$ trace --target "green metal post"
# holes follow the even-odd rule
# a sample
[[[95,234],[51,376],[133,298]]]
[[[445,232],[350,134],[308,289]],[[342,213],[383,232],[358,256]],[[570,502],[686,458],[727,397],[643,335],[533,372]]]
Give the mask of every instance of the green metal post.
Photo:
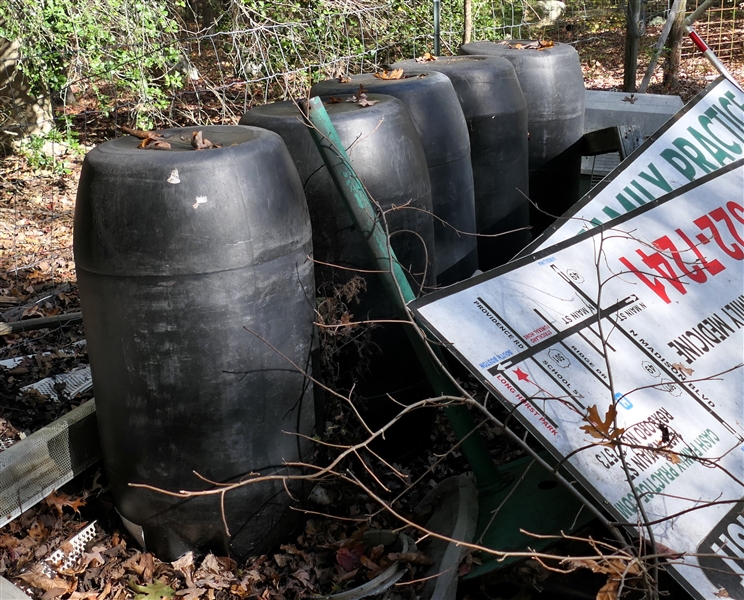
[[[526,535],[521,529],[535,533],[555,535],[583,524],[590,518],[589,511],[580,511],[580,504],[573,495],[555,483],[549,473],[539,467],[526,470],[531,458],[524,457],[497,469],[482,436],[475,430],[475,423],[466,407],[460,405],[445,408],[445,412],[455,433],[462,442],[461,447],[477,479],[479,494],[479,519],[476,541],[489,548],[505,551],[544,548],[552,541],[548,538],[537,538]],[[395,304],[402,318],[408,318],[406,303],[414,299],[414,294],[392,250],[374,207],[354,170],[320,98],[309,99],[307,117],[313,139],[356,227],[370,250],[390,298]],[[459,390],[431,356],[427,344],[412,327],[406,327],[408,336],[436,395],[460,396]],[[469,576],[476,576],[508,564],[510,559],[497,561],[492,554]]]
[[[367,243],[389,297],[393,300],[402,319],[408,319],[408,312],[405,304],[416,298],[389,243],[377,213],[353,168],[320,98],[316,97],[309,100],[308,118],[311,124],[310,132],[349,211],[355,226]],[[466,406],[450,406],[444,410],[458,438],[462,440],[462,449],[475,474],[481,492],[501,487],[503,479],[493,461],[482,437],[476,432],[470,435],[476,425]],[[406,327],[409,339],[436,395],[460,396],[460,392],[431,357],[425,343],[412,327]]]

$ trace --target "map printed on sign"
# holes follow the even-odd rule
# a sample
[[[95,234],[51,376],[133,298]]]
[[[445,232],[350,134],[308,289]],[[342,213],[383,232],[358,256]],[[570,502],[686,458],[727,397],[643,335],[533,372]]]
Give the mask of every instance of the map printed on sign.
[[[642,145],[616,169],[594,188],[551,228],[518,255],[523,256],[566,240],[585,230],[612,220],[744,157],[744,93],[729,81],[720,78],[697,96]]]
[[[744,485],[744,160],[739,160],[644,206],[626,216],[496,270],[432,294],[410,304],[417,317],[548,447],[619,521],[634,529],[642,520],[641,505],[659,543],[684,555],[671,569],[697,598],[744,597]]]

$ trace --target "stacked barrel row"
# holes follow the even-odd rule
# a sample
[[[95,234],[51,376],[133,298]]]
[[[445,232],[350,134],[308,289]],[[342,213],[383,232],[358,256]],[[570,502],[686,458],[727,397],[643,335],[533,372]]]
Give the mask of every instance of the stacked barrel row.
[[[79,188],[75,222],[75,253],[105,461],[119,512],[130,530],[161,557],[171,560],[191,548],[243,555],[269,550],[291,527],[290,498],[278,476],[295,474],[312,451],[304,441],[313,428],[313,389],[307,378],[317,340],[313,322],[317,298],[335,297],[344,306],[346,321],[378,321],[380,326],[355,329],[335,345],[333,386],[351,397],[372,428],[386,423],[405,404],[428,397],[430,390],[396,314],[376,275],[365,245],[352,223],[295,102],[279,102],[250,109],[236,126],[165,130],[155,150],[141,150],[135,138],[119,138],[94,149],[86,159]],[[529,197],[547,213],[560,214],[571,200],[579,171],[555,171],[551,161],[565,159],[580,136],[583,90],[577,54],[567,45],[526,51],[486,42],[462,47],[468,55],[392,65],[405,73],[399,80],[363,75],[317,83],[310,94],[321,97],[332,122],[389,235],[392,249],[415,290],[422,294],[507,262],[532,239]],[[380,451],[397,456],[429,437],[428,420],[419,415],[386,436],[391,444]],[[258,480],[226,495],[172,496],[130,485],[143,484],[170,491],[202,489],[247,478]],[[216,147],[197,152],[205,137]]]

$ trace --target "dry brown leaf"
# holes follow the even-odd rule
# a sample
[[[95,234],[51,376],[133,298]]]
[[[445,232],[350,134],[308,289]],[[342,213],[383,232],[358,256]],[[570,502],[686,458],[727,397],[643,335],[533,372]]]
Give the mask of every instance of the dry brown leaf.
[[[339,82],[342,83],[351,83],[351,79],[349,76],[342,74],[341,73],[338,77]]]
[[[86,502],[83,498],[73,499],[69,496],[61,492],[54,492],[45,498],[45,503],[60,517],[63,513],[64,506],[72,509],[75,513],[79,514],[79,508],[86,505]]]
[[[370,551],[370,559],[373,561],[377,561],[379,557],[383,554],[385,548],[384,544],[380,544],[377,546],[373,547]]]
[[[194,149],[199,150],[218,148],[220,148],[220,144],[215,144],[203,137],[203,134],[201,130],[192,132],[191,141],[191,145]]]
[[[672,363],[672,367],[684,373],[688,376],[692,376],[694,372],[694,370],[680,363]]]
[[[34,565],[31,570],[18,576],[18,578],[34,588],[41,589],[48,591],[62,588],[63,592],[68,590],[68,584],[66,580],[57,577],[51,578],[40,572],[41,568],[41,565]]]
[[[39,542],[44,540],[49,534],[49,532],[42,522],[37,520],[29,527],[28,532],[28,536],[33,540]]]
[[[554,46],[554,42],[551,40],[539,40],[526,44],[517,43],[513,45],[507,44],[509,49],[523,50],[532,49],[539,50],[543,50]]]
[[[189,551],[171,564],[173,568],[183,572],[190,569],[193,570],[194,564],[194,555],[193,551]]]
[[[152,582],[154,567],[154,558],[152,554],[147,552],[138,552],[122,563],[122,567],[132,571],[141,577],[144,582],[148,584]]]
[[[102,598],[97,591],[93,591],[81,592],[75,591],[70,594],[67,600],[91,600],[96,599],[103,600],[103,596]],[[110,584],[108,584],[110,588]]]
[[[6,549],[18,547],[21,543],[19,539],[11,535],[4,534],[0,534],[0,548],[6,548]]]
[[[330,104],[334,104],[343,102],[341,98],[339,98],[331,96],[327,101],[326,103]]]
[[[176,591],[176,596],[185,600],[194,600],[202,595],[207,591],[204,589],[194,587],[190,587],[183,590]]]
[[[619,588],[620,580],[615,578],[609,578],[603,587],[597,592],[596,600],[617,600],[618,597],[617,594]]]
[[[722,598],[729,598],[731,597],[727,590],[725,588],[721,588],[715,593],[713,594],[717,597]]]
[[[119,125],[119,128],[125,133],[143,140],[153,140],[160,139],[164,138],[163,134],[154,131],[150,131],[136,130],[125,126]]]
[[[420,565],[430,565],[434,563],[433,560],[421,552],[407,552],[403,553],[389,553],[387,556],[389,560],[405,562]]]
[[[367,107],[372,106],[378,103],[380,101],[376,100],[368,100],[365,94],[365,98],[360,98],[357,103],[359,107]]]
[[[379,79],[386,80],[394,80],[403,79],[404,75],[403,69],[395,69],[390,71],[385,71],[379,72],[374,74],[374,77]]]
[[[422,55],[422,56],[415,59],[417,63],[422,63],[436,61],[437,57],[428,52],[427,52]]]
[[[142,141],[136,148],[162,149],[171,149],[170,143],[159,139],[147,138]]]
[[[596,404],[587,408],[587,414],[582,419],[590,424],[579,427],[592,437],[596,439],[612,441],[616,440],[624,433],[625,429],[614,427],[614,421],[617,414],[617,411],[614,405],[609,406],[603,420],[599,415]]]
[[[335,582],[339,584],[349,580],[353,580],[357,574],[359,569],[355,569],[345,573],[335,579]]]

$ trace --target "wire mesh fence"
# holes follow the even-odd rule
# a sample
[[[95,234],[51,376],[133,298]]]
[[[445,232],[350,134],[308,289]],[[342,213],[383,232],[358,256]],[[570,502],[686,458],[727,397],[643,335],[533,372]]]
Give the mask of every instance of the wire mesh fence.
[[[59,155],[76,139],[87,146],[117,135],[116,125],[158,126],[236,122],[249,107],[270,101],[304,96],[313,82],[330,77],[378,70],[399,59],[414,57],[433,50],[432,4],[409,0],[330,0],[312,3],[245,3],[239,0],[219,0],[219,10],[205,16],[204,0],[197,6],[189,5],[174,17],[175,26],[156,28],[141,36],[134,31],[136,18],[125,27],[118,25],[114,14],[108,15],[109,36],[83,45],[83,30],[74,30],[76,35],[58,38],[67,46],[36,43],[47,35],[41,28],[28,33],[35,43],[24,44],[22,39],[0,47],[0,132],[17,141],[22,133],[36,133],[23,150],[41,169],[61,174],[69,157]],[[28,186],[17,177],[8,158],[0,172],[3,214],[0,229],[2,271],[14,277],[47,264],[53,273],[72,273],[71,218],[74,202],[74,182],[64,191],[57,185],[50,198],[26,197]],[[473,39],[498,40],[543,37],[574,44],[582,55],[586,43],[596,39],[621,40],[625,18],[623,0],[473,0]],[[737,0],[724,0],[705,15],[697,28],[723,60],[743,55],[744,4]],[[463,35],[463,1],[443,0],[441,20],[442,53],[456,54]],[[666,17],[670,0],[646,0],[642,17],[647,24]],[[55,78],[42,86],[32,75],[39,65],[56,66]],[[111,8],[135,6],[130,0],[99,0]],[[24,215],[20,200],[34,203],[35,220]],[[74,277],[53,275],[55,285]],[[29,101],[37,101],[29,113]]]
[[[250,106],[276,99],[302,96],[313,82],[323,78],[376,70],[402,57],[414,57],[434,48],[431,4],[412,1],[347,0],[314,4],[273,7],[271,12],[234,0],[220,3],[221,13],[210,13],[209,22],[192,10],[178,15],[176,29],[137,41],[127,30],[117,41],[119,54],[95,47],[96,56],[79,44],[61,51],[57,59],[68,62],[54,82],[57,88],[52,90],[62,105],[59,113],[72,115],[83,130],[102,113],[113,116],[115,122],[132,119],[144,125],[208,121],[233,122]],[[473,4],[473,39],[497,40],[545,37],[574,44],[622,30],[626,13],[622,0],[477,0]],[[708,10],[698,28],[722,60],[744,53],[741,35],[744,24],[744,3],[736,5],[737,0],[722,0],[718,7]],[[22,46],[13,48],[15,54],[0,53],[2,85],[34,69],[34,65],[50,63],[49,57]],[[456,54],[463,35],[462,2],[442,2],[441,37],[443,54]],[[643,3],[642,20],[647,24],[665,20],[671,0],[648,0]],[[8,99],[19,94],[5,84],[2,111],[3,121],[27,120]],[[121,64],[100,61],[99,55],[122,56]],[[694,49],[686,44],[685,56],[693,56]],[[80,98],[90,100],[81,107]]]

